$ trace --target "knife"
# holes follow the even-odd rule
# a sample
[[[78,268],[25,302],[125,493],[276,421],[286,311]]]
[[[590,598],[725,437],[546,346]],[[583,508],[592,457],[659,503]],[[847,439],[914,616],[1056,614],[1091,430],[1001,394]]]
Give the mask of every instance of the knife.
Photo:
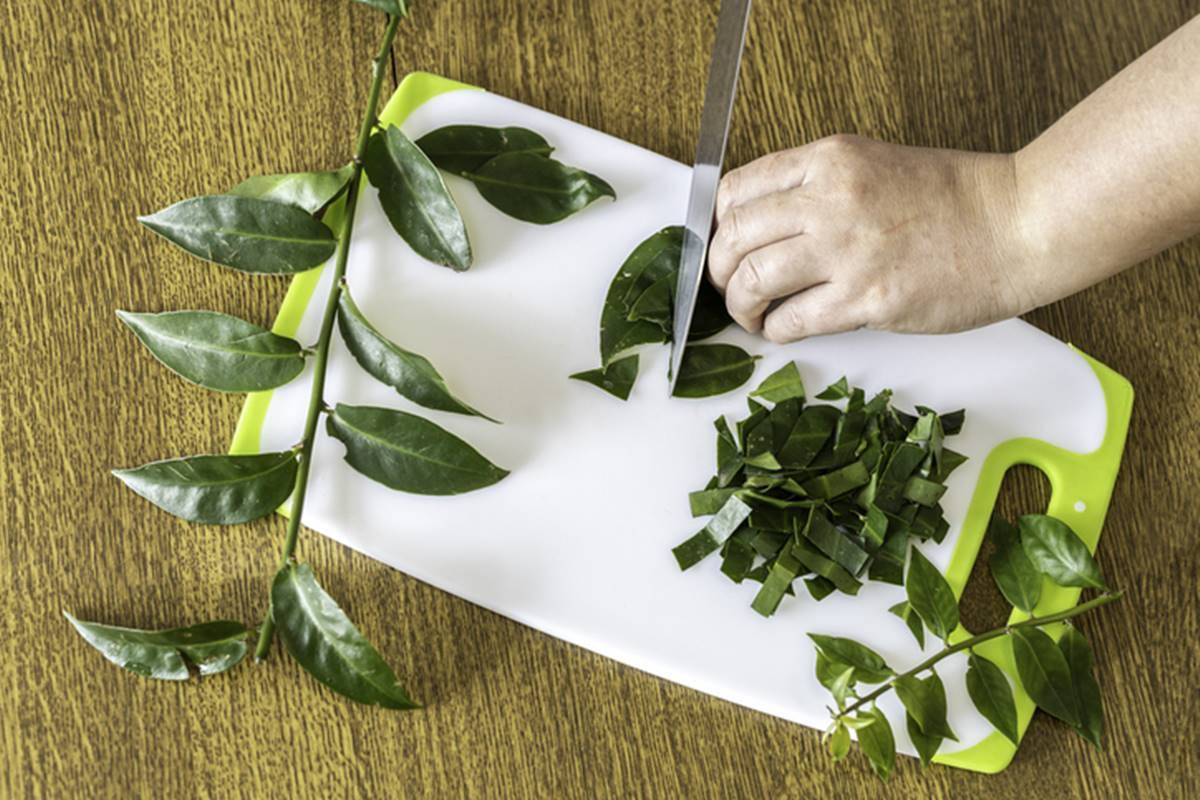
[[[669,378],[669,393],[673,394],[687,340],[702,276],[712,227],[716,198],[742,54],[751,0],[722,0],[706,89],[688,206],[675,294]]]

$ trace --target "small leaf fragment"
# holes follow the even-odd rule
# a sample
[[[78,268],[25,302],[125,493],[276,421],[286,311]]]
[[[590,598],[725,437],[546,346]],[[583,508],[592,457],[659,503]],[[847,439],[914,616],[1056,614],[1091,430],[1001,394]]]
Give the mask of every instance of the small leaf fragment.
[[[271,588],[271,612],[280,637],[288,651],[313,677],[336,692],[360,703],[400,710],[414,709],[419,707],[409,696],[380,654],[363,636],[333,599],[318,584],[308,564],[287,564],[277,573]]]
[[[817,399],[829,401],[844,399],[850,395],[850,391],[847,379],[844,375],[817,395]]]
[[[791,399],[804,399],[805,395],[804,385],[795,362],[791,361],[767,377],[749,396],[757,397],[772,403],[777,403]]]
[[[576,373],[568,376],[572,379],[589,383],[616,397],[621,400],[627,400],[631,393],[638,374],[639,364],[639,357],[636,353],[611,362],[608,366]]]
[[[293,490],[298,460],[293,451],[246,455],[203,455],[164,460],[129,469],[114,470],[113,474],[135,492],[169,513],[192,522],[227,525],[248,522],[269,514],[287,500]]]

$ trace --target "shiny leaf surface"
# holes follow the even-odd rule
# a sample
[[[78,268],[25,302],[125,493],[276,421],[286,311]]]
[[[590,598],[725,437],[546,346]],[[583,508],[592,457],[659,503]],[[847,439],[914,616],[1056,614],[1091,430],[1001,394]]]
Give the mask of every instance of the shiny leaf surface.
[[[637,353],[611,362],[607,368],[598,368],[573,374],[569,378],[589,383],[622,400],[627,400],[631,393],[638,374],[639,358]]]
[[[1083,634],[1075,627],[1068,627],[1057,643],[1067,664],[1076,707],[1080,720],[1074,729],[1096,748],[1101,750],[1104,727],[1103,706],[1099,687],[1092,670],[1093,660],[1091,648]]]
[[[491,159],[476,171],[465,176],[474,183],[484,198],[503,213],[526,222],[538,224],[549,224],[563,220],[601,197],[616,198],[614,189],[599,177],[544,156],[529,152],[508,152]]]
[[[523,152],[545,157],[551,154],[553,147],[538,133],[522,127],[491,127],[476,125],[452,125],[439,128],[417,139],[416,144],[439,169],[465,176],[480,169],[491,159],[504,153]]]
[[[906,727],[910,738],[917,752],[922,767],[928,767],[944,740],[941,736],[925,734],[917,720],[910,714],[906,712]]]
[[[988,536],[996,547],[989,561],[990,573],[1006,600],[1015,607],[1030,614],[1040,598],[1044,576],[1034,567],[1023,548],[1016,528],[1006,521],[994,516],[989,526]]]
[[[886,781],[894,769],[895,761],[895,742],[891,727],[886,715],[877,707],[870,710],[858,713],[857,720],[871,723],[857,729],[859,747],[867,757],[872,768],[880,779]]]
[[[1076,706],[1069,667],[1063,653],[1049,636],[1036,628],[1024,627],[1014,629],[1010,637],[1018,673],[1023,687],[1040,709],[1073,726],[1081,724]]]
[[[945,642],[959,623],[959,613],[957,601],[949,584],[937,569],[915,546],[910,553],[908,569],[905,580],[905,588],[910,605],[922,619],[929,630]]]
[[[339,298],[338,327],[346,346],[360,366],[375,379],[395,389],[399,394],[424,407],[454,413],[478,416],[496,421],[459,400],[451,393],[443,378],[430,361],[421,355],[403,349],[385,337],[368,321],[354,302],[348,290],[344,288]]]
[[[271,587],[271,611],[279,635],[290,654],[315,678],[336,692],[361,703],[403,710],[419,707],[408,695],[391,669],[376,650],[362,635],[337,604],[318,584],[308,564],[287,564],[277,574]]]
[[[205,388],[226,392],[252,392],[283,386],[302,372],[305,361],[300,344],[294,340],[279,336],[259,326],[232,316],[208,311],[184,311],[153,314],[118,311],[117,315],[160,362],[182,377]]]
[[[1034,514],[1022,516],[1019,521],[1021,543],[1026,554],[1035,567],[1060,586],[1087,587],[1101,589],[1107,588],[1098,566],[1085,544],[1065,522],[1046,515]]]
[[[249,197],[221,195],[188,199],[139,220],[142,224],[188,252],[202,259],[249,273],[274,274],[295,274],[323,264],[336,250],[336,241],[330,229],[304,211],[289,204]]]
[[[279,202],[295,206],[313,215],[322,211],[344,191],[353,175],[352,165],[347,165],[338,170],[330,171],[278,174],[251,177],[231,189],[229,194]]]
[[[212,524],[237,524],[260,518],[272,512],[288,499],[292,491],[297,467],[296,453],[286,452],[246,455],[203,455],[164,460],[125,470],[114,470],[113,474],[135,492],[169,513],[189,521]]]
[[[346,446],[346,461],[359,472],[376,481],[397,490],[424,495],[454,495],[479,489],[493,484],[507,476],[508,472],[494,465],[466,442],[432,422],[421,417],[392,409],[338,404],[327,420],[327,432]]]
[[[752,375],[759,356],[753,356],[736,346],[728,344],[700,344],[688,346],[683,355],[674,391],[674,397],[691,398],[701,398],[722,394],[737,388],[747,382]]]
[[[385,131],[374,134],[369,142],[365,164],[368,179],[379,191],[379,200],[394,229],[418,254],[430,261],[460,271],[468,269],[473,261],[466,227],[458,208],[437,169],[424,153],[395,126],[389,126]]]
[[[965,681],[969,696],[978,711],[1003,735],[1015,744],[1019,742],[1017,715],[1013,692],[1007,677],[1001,669],[990,661],[973,653],[969,656],[968,667]]]
[[[111,662],[143,677],[165,680],[186,680],[190,677],[189,664],[195,667],[201,675],[217,674],[233,667],[243,659],[248,649],[246,641],[249,631],[241,622],[217,621],[181,628],[162,630],[142,630],[82,621],[64,611],[65,616],[85,640]]]
[[[855,681],[871,684],[883,682],[894,674],[882,657],[866,646],[847,638],[809,633],[809,638],[814,642],[821,653],[833,662],[855,667]]]
[[[922,680],[913,676],[902,676],[894,681],[893,687],[908,713],[918,724],[925,736],[958,741],[947,721],[947,704],[944,686],[937,673],[933,673]]]
[[[772,403],[777,403],[791,399],[803,399],[805,395],[805,389],[795,361],[789,362],[766,378],[750,395]]]

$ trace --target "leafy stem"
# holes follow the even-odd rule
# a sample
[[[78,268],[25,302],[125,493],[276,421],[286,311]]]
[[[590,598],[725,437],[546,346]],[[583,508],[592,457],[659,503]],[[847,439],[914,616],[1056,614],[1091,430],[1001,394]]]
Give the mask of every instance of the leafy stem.
[[[834,720],[835,724],[845,719],[852,713],[891,690],[898,681],[915,676],[955,653],[971,649],[986,642],[1009,634],[1016,629],[1040,627],[1070,619],[1117,600],[1123,595],[1123,591],[1103,593],[1088,601],[1072,608],[1042,617],[1032,617],[982,633],[948,646],[904,673],[895,676],[835,715]]]
[[[326,405],[323,397],[330,341],[337,314],[349,252],[365,156],[374,124],[389,55],[401,17],[397,15],[388,15],[388,22],[373,64],[373,76],[368,102],[360,127],[350,179],[347,185],[345,206],[334,270],[317,343],[312,384],[289,521],[280,557],[280,569],[290,561],[296,547],[305,500],[317,425],[321,411]],[[262,660],[268,651],[274,631],[274,618],[269,610],[261,627],[255,653],[256,660]]]

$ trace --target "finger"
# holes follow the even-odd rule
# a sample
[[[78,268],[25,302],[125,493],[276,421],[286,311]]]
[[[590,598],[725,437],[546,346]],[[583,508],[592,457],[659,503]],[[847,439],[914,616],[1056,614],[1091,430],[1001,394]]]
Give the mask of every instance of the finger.
[[[833,283],[824,283],[788,298],[766,315],[763,328],[763,336],[774,343],[792,342],[814,336],[845,332],[863,327],[865,320],[856,305]]]
[[[762,328],[764,315],[772,302],[821,284],[829,277],[823,266],[824,262],[812,253],[813,239],[806,236],[797,236],[753,251],[742,260],[729,282],[726,291],[726,303],[729,313],[737,323],[750,332],[756,332]]]
[[[760,197],[803,185],[807,176],[807,169],[813,149],[811,144],[769,154],[729,172],[723,177],[719,185],[717,199],[717,218],[720,220],[733,208]]]
[[[711,280],[718,289],[723,291],[741,262],[749,253],[771,244],[787,239],[804,232],[806,218],[813,208],[814,198],[799,188],[756,198],[731,210],[719,223],[709,249],[708,267]]]

